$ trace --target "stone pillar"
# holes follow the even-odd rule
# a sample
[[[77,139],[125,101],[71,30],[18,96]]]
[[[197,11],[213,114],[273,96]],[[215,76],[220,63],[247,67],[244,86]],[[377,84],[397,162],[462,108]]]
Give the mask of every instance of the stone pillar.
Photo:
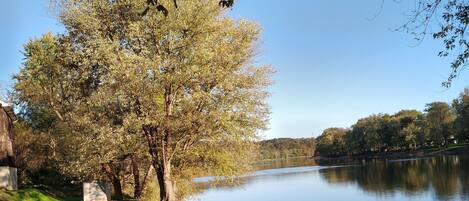
[[[89,182],[83,183],[83,194],[84,198],[83,201],[110,201],[111,199],[111,191],[110,186],[108,183],[95,181],[93,182]]]
[[[9,190],[16,190],[18,189],[17,178],[17,168],[5,166],[1,166],[0,169],[0,187]]]
[[[4,103],[0,101],[0,188],[5,188],[9,190],[17,190],[17,171],[15,163],[15,156],[13,146],[13,141],[14,137],[13,132],[13,121],[15,120],[15,116],[13,112],[13,107]]]

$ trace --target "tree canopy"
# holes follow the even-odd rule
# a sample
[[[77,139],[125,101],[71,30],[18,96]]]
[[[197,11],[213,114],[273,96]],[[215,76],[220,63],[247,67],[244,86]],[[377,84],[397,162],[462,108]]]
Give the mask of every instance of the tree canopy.
[[[447,146],[455,140],[462,142],[467,142],[468,138],[467,125],[467,113],[469,109],[467,106],[467,88],[460,96],[454,100],[452,105],[444,102],[435,102],[427,104],[423,113],[416,110],[402,110],[392,115],[386,114],[374,114],[358,120],[350,129],[328,128],[317,138],[316,155],[331,157],[393,151],[404,151],[415,150],[419,148]]]
[[[259,148],[259,159],[261,160],[284,159],[298,157],[310,157],[314,155],[315,145],[316,140],[313,138],[296,138],[298,139],[290,138],[278,138],[274,139],[264,140],[258,143]]]
[[[258,139],[258,130],[266,128],[269,108],[265,100],[269,95],[265,88],[271,84],[270,76],[273,71],[269,66],[254,66],[251,61],[256,52],[255,45],[260,33],[258,26],[250,22],[234,20],[225,16],[219,2],[194,0],[177,2],[177,7],[166,7],[170,15],[159,12],[140,13],[147,7],[146,1],[93,1],[71,0],[64,3],[59,17],[67,30],[66,34],[55,36],[48,34],[25,45],[25,63],[19,74],[15,76],[16,82],[15,89],[18,101],[26,107],[43,104],[65,125],[68,138],[74,139],[70,146],[76,153],[76,157],[68,158],[67,169],[77,170],[76,174],[86,179],[103,179],[103,175],[114,184],[121,176],[122,169],[127,167],[127,158],[137,157],[143,168],[146,162],[152,166],[159,182],[160,200],[171,201],[183,198],[182,191],[177,192],[174,180],[183,178],[188,168],[210,171],[217,175],[233,176],[243,172],[253,150],[254,141]],[[157,1],[163,5],[171,1]],[[113,188],[119,188],[118,182]]]

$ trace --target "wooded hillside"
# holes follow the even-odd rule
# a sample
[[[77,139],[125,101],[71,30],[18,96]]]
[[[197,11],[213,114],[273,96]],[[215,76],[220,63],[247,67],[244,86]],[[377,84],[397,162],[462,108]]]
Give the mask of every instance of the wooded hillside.
[[[260,155],[259,158],[264,160],[267,159],[276,159],[297,157],[308,156],[313,156],[315,148],[315,138],[299,138],[295,139],[291,138],[278,138],[274,139],[266,140],[259,142],[259,151]]]

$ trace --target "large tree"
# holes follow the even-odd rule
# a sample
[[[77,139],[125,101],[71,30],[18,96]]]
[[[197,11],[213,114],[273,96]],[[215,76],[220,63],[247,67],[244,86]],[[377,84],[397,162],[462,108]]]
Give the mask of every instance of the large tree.
[[[15,86],[16,96],[24,111],[23,116],[34,129],[48,133],[51,145],[60,143],[66,154],[62,159],[61,170],[82,180],[101,179],[106,178],[112,182],[117,199],[123,199],[122,179],[127,167],[134,161],[147,157],[142,140],[135,135],[135,128],[123,122],[119,115],[127,110],[119,100],[118,94],[108,88],[97,87],[101,82],[101,77],[104,73],[94,64],[88,67],[85,53],[72,49],[72,44],[67,36],[61,36],[55,37],[49,33],[38,39],[26,43],[24,52],[26,60],[22,69],[15,77],[16,82]],[[134,197],[140,198],[146,179],[140,180],[140,174],[135,174]],[[143,167],[147,173],[149,165],[141,164],[137,166],[132,166],[136,173]],[[106,174],[100,174],[101,170]]]
[[[252,65],[252,58],[256,54],[255,43],[259,37],[259,29],[254,23],[233,20],[225,16],[217,1],[190,0],[178,2],[178,7],[167,6],[168,14],[151,10],[142,15],[147,5],[145,0],[133,1],[96,1],[73,0],[65,2],[60,17],[68,33],[59,37],[58,50],[54,57],[40,52],[43,56],[36,59],[28,59],[24,69],[28,69],[28,62],[36,63],[31,71],[23,70],[21,75],[28,75],[22,79],[18,76],[17,91],[24,91],[22,99],[47,103],[60,119],[69,122],[75,128],[79,128],[98,143],[111,146],[97,147],[79,151],[87,152],[95,148],[106,152],[95,156],[114,156],[103,158],[111,162],[126,153],[127,147],[141,140],[150,157],[150,161],[156,172],[159,183],[161,200],[166,201],[178,200],[174,183],[175,175],[186,167],[196,164],[198,168],[210,169],[216,175],[235,175],[245,168],[238,168],[249,156],[253,142],[258,136],[258,130],[265,128],[269,111],[265,99],[268,95],[266,88],[269,84],[272,71],[269,67],[257,67]],[[126,141],[124,136],[139,137],[135,140]],[[162,4],[169,5],[170,1],[157,1]],[[78,139],[83,133],[76,132]],[[31,72],[39,74],[29,77]]]

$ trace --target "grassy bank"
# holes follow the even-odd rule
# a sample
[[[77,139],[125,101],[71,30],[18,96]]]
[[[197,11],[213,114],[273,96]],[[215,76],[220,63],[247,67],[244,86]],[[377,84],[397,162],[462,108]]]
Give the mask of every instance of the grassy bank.
[[[71,197],[67,197],[63,198],[59,197],[47,192],[40,190],[36,188],[26,188],[15,191],[0,190],[0,200],[3,201],[79,201],[80,199],[81,198]]]

